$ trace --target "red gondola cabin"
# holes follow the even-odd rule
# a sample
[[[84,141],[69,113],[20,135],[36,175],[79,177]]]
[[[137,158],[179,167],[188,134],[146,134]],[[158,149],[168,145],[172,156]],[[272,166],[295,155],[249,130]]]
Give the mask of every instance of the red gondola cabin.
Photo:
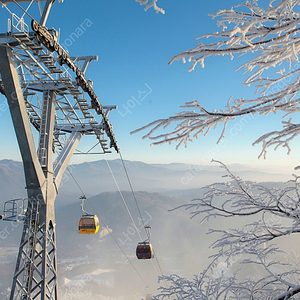
[[[139,242],[136,249],[136,255],[138,259],[150,259],[154,257],[154,254],[152,246],[150,242]]]

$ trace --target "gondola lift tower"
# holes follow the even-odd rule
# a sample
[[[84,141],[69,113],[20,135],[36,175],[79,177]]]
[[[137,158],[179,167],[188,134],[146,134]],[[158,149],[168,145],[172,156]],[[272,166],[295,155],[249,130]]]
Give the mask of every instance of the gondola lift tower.
[[[111,153],[111,148],[119,152],[116,140],[107,116],[117,106],[102,106],[93,88],[91,81],[86,79],[85,72],[90,62],[97,59],[97,56],[70,57],[68,53],[59,43],[57,31],[46,27],[47,19],[55,0],[36,0],[32,1],[20,0],[0,0],[1,9],[8,11],[8,24],[7,32],[0,34],[0,92],[6,96],[23,163],[27,193],[28,199],[16,199],[5,202],[2,220],[24,222],[23,230],[11,289],[10,300],[48,299],[53,300],[58,300],[56,240],[54,203],[65,170],[79,142],[84,135],[94,135],[102,148],[102,153]],[[30,10],[35,4],[39,7],[32,12],[41,11],[39,18],[35,19]]]

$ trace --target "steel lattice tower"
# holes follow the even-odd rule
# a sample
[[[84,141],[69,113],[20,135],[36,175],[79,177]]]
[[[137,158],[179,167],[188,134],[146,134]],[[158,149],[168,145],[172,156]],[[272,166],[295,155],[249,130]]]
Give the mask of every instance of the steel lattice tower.
[[[11,208],[4,209],[3,219],[13,221],[23,221],[24,225],[12,285],[10,300],[49,299],[58,300],[56,247],[54,202],[65,170],[82,136],[89,134],[95,135],[104,153],[109,153],[112,146],[118,153],[118,147],[110,124],[107,118],[108,113],[116,106],[102,106],[97,97],[90,82],[85,77],[85,71],[90,62],[98,58],[93,56],[79,57],[69,57],[68,53],[60,46],[55,30],[48,30],[45,26],[49,12],[55,0],[40,1],[36,0],[26,7],[26,0],[1,0],[2,9],[9,13],[7,33],[0,34],[0,91],[7,99],[8,104],[23,162],[28,199],[26,208],[23,200],[20,213],[17,200],[7,201]],[[34,20],[28,12],[29,7],[33,3],[43,9],[39,21]],[[11,11],[13,7],[22,12],[22,17]]]

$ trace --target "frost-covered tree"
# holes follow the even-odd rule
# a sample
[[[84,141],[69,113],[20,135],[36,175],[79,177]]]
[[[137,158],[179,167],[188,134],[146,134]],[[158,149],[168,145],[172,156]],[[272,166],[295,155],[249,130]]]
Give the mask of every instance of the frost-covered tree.
[[[242,98],[225,100],[226,105],[222,108],[211,111],[206,110],[198,101],[188,102],[183,106],[184,110],[165,119],[159,119],[133,132],[144,130],[150,130],[142,137],[152,139],[154,145],[166,143],[177,143],[177,148],[184,143],[186,147],[188,143],[201,134],[207,134],[211,128],[215,129],[219,124],[224,126],[218,142],[225,137],[227,123],[244,115],[267,115],[271,113],[283,112],[282,129],[266,133],[257,139],[253,144],[262,143],[262,151],[260,155],[265,156],[268,147],[286,147],[290,151],[290,141],[300,133],[300,124],[293,121],[292,117],[300,110],[299,88],[300,64],[298,54],[300,50],[300,1],[296,0],[270,1],[255,1],[248,1],[233,8],[220,11],[214,16],[221,31],[202,35],[198,38],[199,42],[195,49],[188,50],[173,57],[169,63],[179,60],[187,61],[191,64],[189,71],[193,70],[199,63],[203,68],[205,59],[211,56],[220,56],[229,55],[233,60],[235,56],[251,54],[248,61],[239,67],[250,74],[244,84],[256,87],[257,97],[253,99]],[[151,2],[147,7],[156,6],[156,1]],[[136,0],[143,4],[149,1]]]
[[[183,278],[174,274],[160,277],[161,286],[158,295],[153,298],[157,300],[168,299],[199,299],[204,300],[223,299],[250,299],[254,300],[269,299],[275,300],[292,299],[299,299],[300,293],[300,281],[299,256],[294,252],[300,249],[293,243],[297,243],[296,234],[300,232],[300,208],[299,177],[296,176],[282,188],[271,186],[267,187],[263,185],[251,182],[246,182],[236,176],[221,162],[216,162],[226,170],[228,181],[209,185],[203,188],[204,192],[202,197],[195,199],[190,203],[180,206],[191,212],[191,218],[200,217],[202,222],[217,218],[223,229],[211,229],[209,233],[219,235],[212,247],[215,251],[210,264],[203,272],[191,279]],[[289,243],[291,248],[295,247],[295,251],[284,252],[280,246],[279,240],[284,238],[284,243]]]
[[[266,186],[251,182],[246,182],[235,175],[221,162],[216,162],[225,169],[228,181],[205,186],[203,196],[181,207],[190,212],[192,218],[199,217],[203,223],[215,218],[221,220],[222,228],[209,231],[218,236],[212,247],[215,251],[210,264],[206,269],[192,279],[183,278],[176,274],[159,277],[161,285],[158,295],[153,298],[157,300],[168,299],[274,299],[300,299],[300,280],[299,257],[296,252],[290,251],[286,255],[281,244],[289,243],[290,247],[297,246],[297,235],[300,231],[300,206],[299,177],[294,174],[292,180],[282,187]],[[192,71],[198,64],[204,67],[205,58],[217,55],[229,55],[232,59],[237,55],[249,55],[249,60],[239,67],[250,74],[244,84],[256,87],[257,97],[253,99],[230,99],[224,107],[218,110],[208,111],[198,102],[188,102],[183,106],[184,110],[169,118],[157,120],[137,130],[149,130],[144,137],[153,140],[153,144],[176,143],[178,148],[182,144],[186,145],[201,134],[206,134],[220,124],[223,129],[218,141],[225,137],[228,122],[246,115],[267,115],[278,112],[282,113],[282,129],[266,133],[257,139],[253,144],[262,143],[261,156],[265,156],[269,147],[286,147],[290,152],[290,143],[300,132],[300,124],[293,121],[300,108],[299,86],[300,66],[298,56],[300,49],[300,0],[266,1],[252,0],[227,10],[221,10],[214,16],[218,21],[221,31],[199,37],[199,43],[194,49],[188,50],[173,57],[170,63],[179,60],[188,61],[191,65],[189,70]],[[157,1],[150,2],[154,9]],[[149,2],[140,0],[141,5]]]

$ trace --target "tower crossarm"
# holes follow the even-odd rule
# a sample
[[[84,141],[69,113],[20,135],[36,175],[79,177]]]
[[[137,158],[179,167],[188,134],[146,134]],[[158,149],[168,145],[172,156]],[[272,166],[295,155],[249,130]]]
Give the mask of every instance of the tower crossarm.
[[[46,27],[39,24],[34,20],[33,20],[31,25],[33,30],[36,34],[38,38],[45,47],[50,51],[54,51],[61,56],[61,63],[65,64],[75,72],[77,84],[81,87],[84,92],[87,92],[91,100],[91,105],[93,109],[95,109],[96,113],[102,116],[103,122],[103,128],[110,140],[110,147],[114,147],[117,152],[119,152],[118,146],[113,132],[112,127],[108,120],[105,112],[102,105],[99,100],[91,84],[85,77],[84,73],[80,69],[69,56],[67,51],[64,50],[50,33]]]
[[[70,56],[71,60],[76,61],[83,62],[82,66],[80,68],[81,71],[84,75],[86,71],[88,66],[90,63],[90,62],[94,61],[98,61],[98,56],[82,56],[78,57],[79,56],[75,57],[71,57]]]
[[[91,61],[99,60],[97,56],[70,57],[67,52],[58,44],[57,35],[55,29],[49,30],[35,21],[31,21],[34,32],[25,31],[19,31],[15,27],[11,27],[11,31],[5,35],[0,35],[0,44],[6,44],[9,37],[9,43],[13,48],[13,54],[18,67],[18,71],[30,120],[35,129],[39,131],[41,104],[38,99],[38,95],[48,90],[54,91],[57,95],[56,104],[56,122],[69,123],[70,126],[78,124],[82,126],[87,123],[91,124],[93,131],[100,143],[104,152],[111,152],[107,150],[112,147],[118,152],[117,142],[110,123],[107,117],[106,109],[103,107],[93,89],[93,83],[85,78],[85,73],[88,66]],[[95,113],[102,116],[101,125],[101,129],[94,126],[95,122]],[[57,135],[54,139],[54,150],[56,145],[62,145],[64,141],[59,141],[62,135]],[[3,95],[5,92],[0,81],[0,91]],[[88,104],[86,97],[87,96],[91,99]],[[107,137],[110,142],[108,146],[107,142]],[[27,28],[25,24],[21,27]]]

